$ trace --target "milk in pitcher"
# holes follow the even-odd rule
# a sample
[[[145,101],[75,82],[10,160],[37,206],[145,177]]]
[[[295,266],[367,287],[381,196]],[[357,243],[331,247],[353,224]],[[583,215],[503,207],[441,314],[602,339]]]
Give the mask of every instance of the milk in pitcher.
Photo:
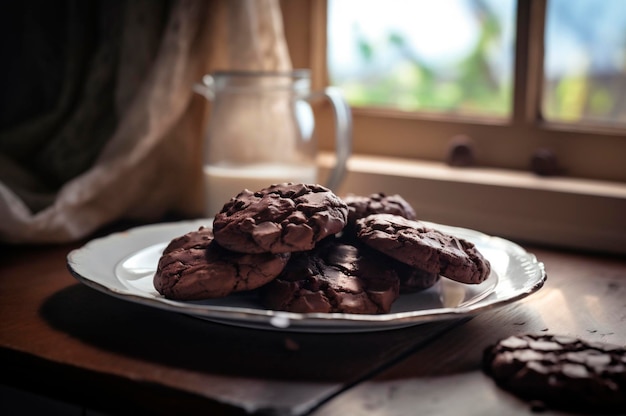
[[[207,209],[205,214],[210,217],[215,216],[229,200],[243,190],[247,189],[253,192],[260,190],[274,184],[287,182],[312,184],[317,182],[317,168],[313,165],[306,165],[300,166],[292,165],[259,164],[243,167],[228,167],[204,165],[204,180],[206,204]]]

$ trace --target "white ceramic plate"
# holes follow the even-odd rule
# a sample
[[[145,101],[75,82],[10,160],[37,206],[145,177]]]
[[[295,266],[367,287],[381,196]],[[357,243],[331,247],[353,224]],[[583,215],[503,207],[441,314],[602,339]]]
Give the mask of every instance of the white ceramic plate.
[[[394,303],[391,313],[376,315],[313,313],[309,314],[291,313],[264,309],[253,294],[239,294],[220,299],[188,302],[169,300],[160,295],[153,287],[152,280],[161,252],[171,239],[203,226],[210,226],[213,219],[206,219],[144,226],[93,240],[68,254],[68,266],[71,273],[83,284],[105,293],[125,300],[226,324],[258,328],[314,332],[376,331],[418,324],[431,321],[459,318],[472,315],[491,308],[504,305],[527,296],[541,288],[546,278],[544,267],[535,257],[513,242],[472,230],[429,223],[430,226],[473,242],[491,264],[493,273],[480,285],[466,285],[444,278],[430,289],[413,294],[403,295]]]

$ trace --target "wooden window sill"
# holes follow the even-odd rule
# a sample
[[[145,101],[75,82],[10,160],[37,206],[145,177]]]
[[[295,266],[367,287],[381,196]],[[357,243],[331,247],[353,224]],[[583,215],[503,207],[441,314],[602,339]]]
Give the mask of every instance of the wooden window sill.
[[[441,163],[384,157],[357,155],[350,158],[346,177],[340,188],[336,190],[339,195],[350,193],[365,195],[375,192],[398,193],[413,205],[420,219],[474,229],[520,242],[536,243],[567,248],[621,254],[626,254],[626,185],[621,183],[558,177],[539,177],[531,173],[488,168],[454,168]],[[322,178],[334,164],[334,155],[324,152],[319,158]]]

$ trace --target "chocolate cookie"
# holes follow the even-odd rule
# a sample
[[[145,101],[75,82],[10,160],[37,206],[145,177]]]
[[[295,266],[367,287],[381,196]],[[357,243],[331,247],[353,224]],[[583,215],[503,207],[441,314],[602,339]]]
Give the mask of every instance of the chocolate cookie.
[[[311,313],[315,312],[328,313],[376,314],[388,313],[399,294],[399,282],[396,272],[386,264],[385,258],[382,254],[363,255],[357,247],[328,238],[312,251],[293,253],[284,271],[274,280],[261,289],[261,297],[265,306],[271,309],[302,313]]]
[[[471,242],[427,227],[421,222],[407,219],[396,215],[384,214],[376,214],[356,221],[356,229],[357,237],[368,245],[404,263],[430,273],[435,273],[463,283],[474,284],[481,283],[489,276],[491,268],[489,263]]]
[[[213,233],[211,228],[201,227],[196,231],[193,231],[173,239],[166,247],[163,251],[163,255],[173,251],[179,249],[202,248],[206,248],[213,239]]]
[[[389,214],[398,215],[411,220],[416,219],[416,213],[411,205],[399,195],[386,195],[383,193],[375,193],[368,196],[348,195],[343,198],[348,207],[348,223],[353,227],[357,220],[373,214]]]
[[[194,300],[223,297],[231,293],[255,289],[274,279],[284,269],[290,253],[282,254],[263,253],[259,254],[245,254],[230,251],[219,246],[214,240],[208,228],[202,228],[170,242],[171,249],[166,249],[160,259],[157,268],[153,281],[155,289],[166,298],[180,300]]]
[[[359,240],[351,233],[342,233],[341,237],[337,240],[343,243],[357,247],[360,253],[364,256],[372,257],[384,263],[386,267],[394,270],[398,276],[400,283],[400,294],[407,293],[412,293],[424,290],[434,286],[440,280],[440,276],[436,273],[430,272],[410,266],[378,251],[368,246]]]
[[[274,185],[257,192],[245,190],[230,200],[216,216],[213,225],[215,239],[221,246],[238,252],[253,253],[269,252],[278,253],[311,250],[319,240],[342,230],[347,222],[347,205],[331,191],[323,186],[310,184],[294,184],[288,183]]]
[[[398,275],[400,282],[400,294],[418,292],[429,288],[435,285],[440,279],[439,274],[412,267],[404,263],[398,261],[394,259],[394,268]]]
[[[526,334],[507,338],[486,349],[484,356],[484,371],[502,387],[524,399],[541,402],[551,407],[580,412],[603,413],[626,413],[626,348],[605,344],[593,343],[574,338],[546,334],[542,335]]]

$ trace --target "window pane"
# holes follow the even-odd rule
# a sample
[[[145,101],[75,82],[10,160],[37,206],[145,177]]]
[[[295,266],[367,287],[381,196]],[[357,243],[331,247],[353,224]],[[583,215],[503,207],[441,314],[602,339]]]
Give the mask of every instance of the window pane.
[[[341,87],[351,105],[384,107],[408,111],[433,111],[468,115],[507,116],[511,113],[516,0],[439,0],[435,1],[397,0],[328,0],[328,61],[331,83]]]
[[[626,0],[551,0],[548,4],[546,26],[546,48],[545,52],[543,112],[546,119],[557,121],[614,124],[626,125]]]

